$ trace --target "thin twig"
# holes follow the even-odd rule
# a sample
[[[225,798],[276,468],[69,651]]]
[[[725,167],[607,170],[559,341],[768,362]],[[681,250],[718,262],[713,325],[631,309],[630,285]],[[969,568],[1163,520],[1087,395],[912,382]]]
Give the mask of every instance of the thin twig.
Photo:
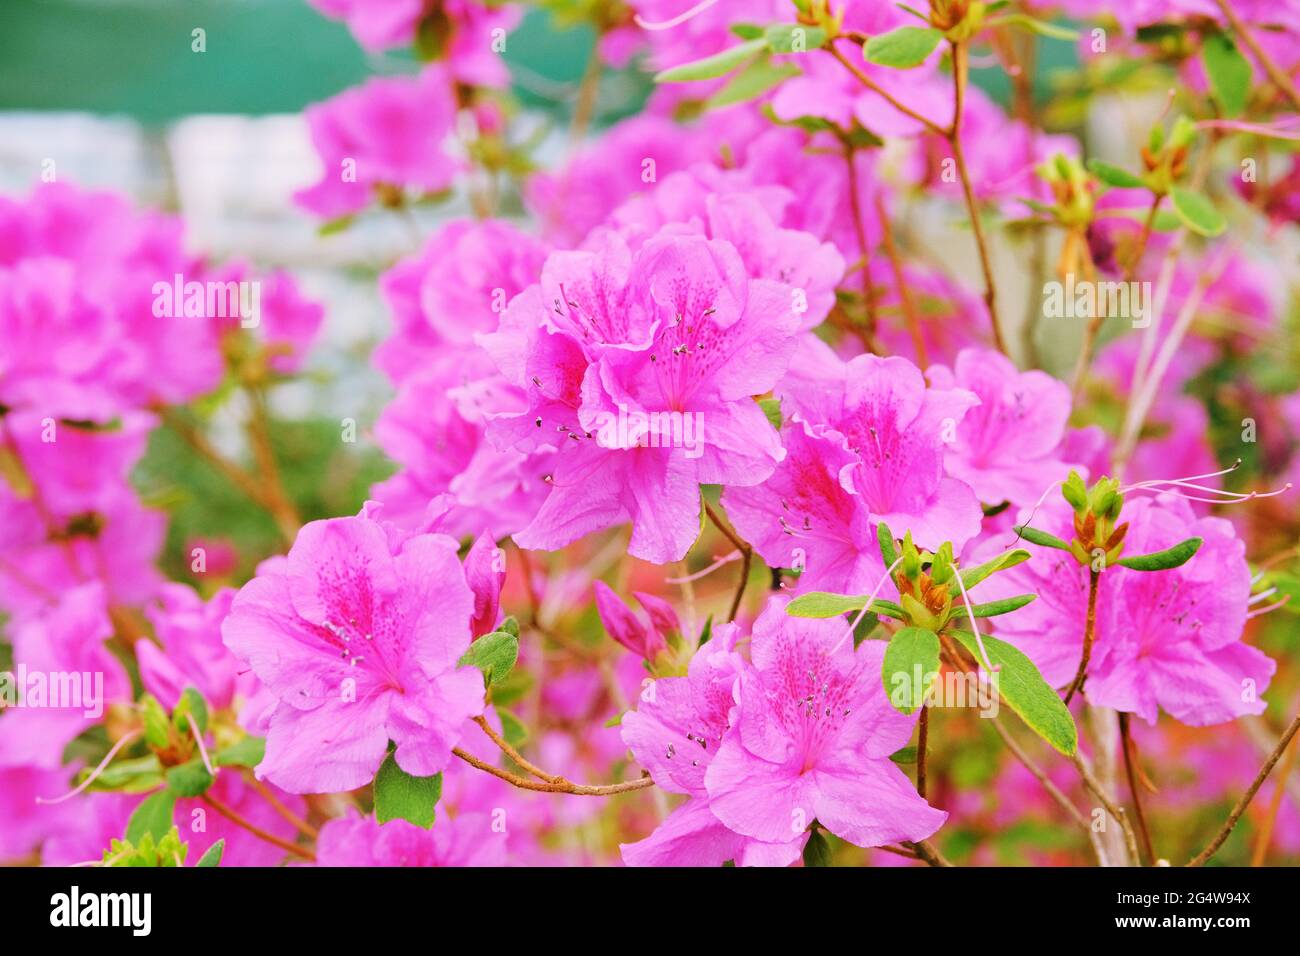
[[[1278,772],[1278,777],[1265,820],[1261,826],[1256,846],[1252,855],[1251,866],[1256,867],[1264,865],[1274,829],[1286,792],[1286,784],[1300,751],[1300,746],[1292,745],[1286,751],[1286,755]]]
[[[1080,664],[1077,672],[1064,699],[1065,705],[1069,705],[1075,693],[1082,688],[1086,675],[1095,638],[1096,612],[1100,573],[1090,567],[1089,595],[1086,614],[1084,638]]]
[[[493,742],[516,764],[529,773],[548,783],[555,783],[560,777],[545,772],[522,756],[519,752],[494,730],[485,718],[477,715],[474,720]]]
[[[1221,847],[1289,744],[1300,728],[1300,712],[1292,721],[1263,765],[1250,787],[1234,807],[1226,821],[1209,845],[1188,863],[1189,867],[1202,866]]]
[[[960,139],[960,129],[967,76],[968,47],[964,43],[953,41],[951,45],[954,77],[954,113],[951,126],[946,133],[957,169],[979,256],[985,284],[984,298],[991,322],[995,347],[1005,355],[1009,355],[1002,332],[996,301],[996,288],[990,256]]]
[[[882,193],[878,190],[875,195],[875,209],[881,225],[883,243],[897,289],[908,329],[916,354],[917,365],[923,370],[929,366],[927,351],[909,284],[906,280],[884,204]]]
[[[313,862],[317,859],[314,852],[297,844],[281,838],[264,830],[247,820],[232,809],[209,795],[205,794],[199,797],[200,800],[214,809],[222,816],[261,839],[295,855]]]
[[[873,341],[878,327],[878,309],[870,270],[871,252],[867,239],[863,214],[859,193],[859,182],[856,170],[855,151],[851,145],[845,144],[845,156],[848,173],[848,186],[850,206],[856,238],[863,257],[862,268],[862,283],[867,322],[866,337],[867,341]]]
[[[945,129],[928,118],[903,104],[882,88],[863,71],[847,59],[833,46],[826,47],[832,55],[862,83],[869,89],[879,95],[898,111],[922,124],[931,132],[941,136],[947,135]]]
[[[928,840],[904,844],[916,852],[917,856],[932,867],[953,867],[954,865],[944,857],[936,847]]]
[[[709,503],[705,500],[704,507],[709,518],[719,530],[742,554],[742,565],[740,579],[729,613],[728,620],[733,622],[736,617],[749,579],[752,559],[752,547],[727,526]]]
[[[1127,780],[1137,822],[1137,829],[1149,864],[1154,865],[1157,859],[1142,804],[1135,767],[1136,761],[1135,745],[1130,732],[1130,714],[1126,712],[1119,712],[1119,723],[1121,743]]]
[[[280,816],[295,827],[299,832],[313,840],[318,839],[319,831],[304,819],[293,812],[267,787],[250,771],[244,775],[245,779],[273,808]]]
[[[595,785],[575,784],[561,777],[556,778],[554,782],[536,781],[522,777],[499,768],[459,748],[453,748],[453,754],[472,766],[499,778],[517,788],[541,792],[562,793],[589,796],[607,796],[647,788],[655,785],[653,779],[647,776],[631,781],[609,785]]]
[[[917,792],[922,798],[926,798],[927,778],[926,754],[928,739],[928,708],[923,704],[920,710],[917,755]]]
[[[1099,799],[1110,816],[1120,824],[1130,858],[1135,861],[1139,860],[1136,838],[1125,812],[1106,792],[1087,764],[1080,753],[1076,751],[1072,758],[1072,762],[1078,771],[1087,789]]]

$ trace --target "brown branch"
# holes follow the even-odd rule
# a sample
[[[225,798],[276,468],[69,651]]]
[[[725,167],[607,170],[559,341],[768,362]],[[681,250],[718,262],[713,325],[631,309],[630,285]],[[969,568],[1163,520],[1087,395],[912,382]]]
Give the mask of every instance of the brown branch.
[[[1286,751],[1286,755],[1278,772],[1278,777],[1265,820],[1261,826],[1256,846],[1251,858],[1251,866],[1256,867],[1264,865],[1275,825],[1286,791],[1286,784],[1300,751],[1300,746],[1290,746]]]
[[[875,207],[878,218],[881,224],[883,243],[899,295],[908,330],[911,336],[916,353],[918,366],[924,371],[928,366],[927,350],[910,288],[905,278],[897,248],[894,242],[892,229],[887,216],[881,192],[877,191],[875,195]]]
[[[1137,829],[1149,864],[1154,865],[1157,860],[1141,800],[1139,783],[1136,778],[1135,767],[1137,756],[1135,752],[1135,746],[1130,733],[1130,713],[1119,712],[1119,725],[1126,776],[1137,822]]]
[[[1139,860],[1136,837],[1124,811],[1105,791],[1080,754],[1076,751],[1072,758],[1072,762],[1078,771],[1087,789],[1099,799],[1110,816],[1120,824],[1130,858],[1135,861]]]
[[[752,547],[727,526],[709,503],[705,500],[704,507],[707,515],[718,529],[742,554],[742,566],[739,584],[729,612],[728,621],[735,621],[747,584],[750,574],[752,558]]]
[[[258,827],[240,815],[235,811],[209,795],[204,793],[199,799],[227,819],[261,839],[295,855],[313,862],[317,859],[313,851],[281,838]]]
[[[832,55],[862,83],[869,89],[879,95],[898,111],[922,124],[931,132],[941,136],[946,135],[946,131],[935,122],[903,104],[877,84],[863,71],[847,59],[833,46],[826,47]]]
[[[932,867],[952,867],[955,865],[947,860],[931,842],[926,840],[904,844],[916,852],[917,856]]]
[[[608,785],[595,785],[575,784],[562,777],[556,778],[553,782],[537,781],[522,777],[499,768],[459,748],[453,748],[453,754],[477,769],[484,771],[518,788],[532,791],[570,794],[588,796],[606,796],[643,789],[654,786],[654,780],[647,776],[631,781]]]
[[[319,830],[289,809],[283,802],[250,771],[244,774],[245,779],[266,800],[281,817],[291,824],[302,834],[313,840],[318,838]]]
[[[261,483],[248,471],[226,458],[215,448],[204,434],[170,408],[160,407],[155,409],[167,425],[175,431],[190,448],[254,503],[275,517],[275,511]],[[294,534],[285,535],[285,530],[277,519],[277,528],[288,544],[292,542]]]
[[[265,391],[259,387],[247,387],[250,404],[250,416],[246,426],[265,492],[266,506],[286,540],[292,542],[301,524],[295,507],[284,490],[275,456],[269,428],[269,414],[266,403]]]
[[[871,253],[867,239],[859,193],[859,182],[856,170],[855,151],[852,146],[845,144],[845,156],[848,173],[848,187],[851,213],[857,242],[862,253],[862,283],[867,322],[866,337],[869,341],[874,339],[878,324],[878,309],[870,271]]]
[[[473,719],[494,743],[515,763],[530,774],[548,783],[554,783],[563,778],[545,772],[522,756],[519,752],[494,730],[484,716],[478,716]]]
[[[918,721],[919,729],[917,755],[917,792],[922,798],[926,798],[927,780],[926,751],[928,740],[928,709],[923,703]]]
[[[1005,355],[1009,355],[1004,339],[996,303],[996,288],[991,261],[960,139],[960,129],[967,76],[968,47],[964,43],[953,41],[951,45],[954,77],[955,100],[953,120],[950,128],[944,134],[949,142],[956,165],[979,256],[985,284],[984,298],[990,319],[996,348]]]
[[[1188,863],[1189,867],[1201,866],[1214,855],[1226,840],[1251,801],[1266,779],[1297,732],[1300,728],[1300,713],[1298,713],[1282,736],[1277,745],[1266,760],[1250,787],[1234,807],[1224,824],[1209,845]]]
[[[1063,702],[1068,706],[1076,692],[1080,690],[1086,677],[1087,670],[1095,637],[1096,607],[1099,584],[1100,572],[1090,568],[1089,594],[1085,624],[1085,629],[1083,646],[1079,668]]]

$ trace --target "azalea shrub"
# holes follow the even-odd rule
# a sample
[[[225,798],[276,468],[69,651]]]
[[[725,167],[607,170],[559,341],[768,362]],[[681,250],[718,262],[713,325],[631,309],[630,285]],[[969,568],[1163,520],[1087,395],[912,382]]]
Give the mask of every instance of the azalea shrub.
[[[193,252],[178,217],[56,179],[0,204],[0,861],[115,866],[500,866],[1144,865],[1300,862],[1296,617],[1299,592],[1300,321],[1300,4],[1216,0],[889,3],[860,0],[310,0],[369,52],[399,66],[304,110],[315,161],[292,200],[323,238],[398,221],[411,243],[377,278],[387,317],[372,316],[380,343],[366,359],[390,391],[378,416],[332,406],[295,418],[280,397],[307,380],[328,310],[287,271]],[[549,132],[520,100],[515,49],[538,21],[592,37],[591,59]],[[616,120],[598,109],[608,85],[633,81],[651,89],[637,110]],[[237,442],[215,434],[233,416]]]

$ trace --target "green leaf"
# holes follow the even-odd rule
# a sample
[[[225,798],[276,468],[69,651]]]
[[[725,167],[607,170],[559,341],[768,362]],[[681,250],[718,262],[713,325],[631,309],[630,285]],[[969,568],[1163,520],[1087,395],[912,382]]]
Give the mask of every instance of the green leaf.
[[[205,868],[218,867],[223,855],[225,844],[224,839],[220,839],[209,847],[203,854],[195,864],[195,867],[201,867]]]
[[[941,32],[933,28],[904,26],[884,34],[871,37],[864,46],[863,53],[865,60],[873,64],[900,69],[908,69],[921,65],[934,50],[942,38]]]
[[[485,688],[505,679],[513,668],[518,656],[518,637],[504,631],[497,631],[481,637],[474,641],[458,663],[463,666],[471,665],[479,668],[484,674]]]
[[[1205,38],[1202,45],[1202,61],[1215,98],[1227,116],[1239,116],[1244,110],[1248,99],[1252,73],[1251,65],[1227,34],[1215,33]]]
[[[519,623],[514,616],[507,616],[496,630],[510,634],[518,639],[520,632]]]
[[[891,761],[903,765],[916,764],[919,752],[917,747],[913,745],[908,745],[893,753],[890,757]]]
[[[832,867],[830,845],[828,840],[818,828],[811,833],[803,851],[803,862],[806,867]]]
[[[883,561],[886,568],[891,567],[898,557],[892,532],[885,523],[881,522],[877,529],[877,537]]]
[[[824,45],[827,38],[826,31],[820,27],[795,24],[774,24],[765,31],[766,42],[772,51],[780,54],[801,53],[817,49]]]
[[[390,752],[379,769],[374,782],[374,804],[376,820],[382,824],[394,819],[404,819],[427,830],[433,825],[436,805],[441,795],[442,779],[441,773],[428,777],[416,777],[407,773],[398,766],[394,754]]]
[[[1015,532],[1029,542],[1040,546],[1069,551],[1070,547],[1068,543],[1053,535],[1027,525],[1019,525],[1014,527]]]
[[[1186,540],[1166,550],[1144,555],[1120,558],[1117,563],[1122,566],[1133,570],[1146,572],[1164,570],[1175,568],[1185,563],[1198,551],[1203,539],[1198,536]]]
[[[1067,756],[1072,756],[1077,750],[1077,730],[1072,716],[1056,692],[1043,678],[1030,659],[1012,645],[985,635],[982,640],[990,662],[998,668],[996,692],[1026,724],[1056,749]],[[955,630],[949,633],[979,660],[981,654],[973,634]]]
[[[1204,195],[1181,187],[1174,187],[1171,192],[1174,211],[1182,223],[1190,230],[1202,236],[1211,237],[1221,234],[1226,229],[1226,221],[1222,215]]]
[[[1087,161],[1086,166],[1099,180],[1108,185],[1120,188],[1141,188],[1145,185],[1140,177],[1121,167],[1094,158]]]
[[[902,713],[911,714],[921,706],[939,669],[940,640],[933,631],[917,627],[907,627],[897,632],[890,641],[885,651],[882,666],[882,683],[892,705]]]
[[[1032,557],[1031,553],[1023,549],[1013,549],[975,567],[961,572],[961,581],[966,589],[972,588],[994,573],[1014,566],[1028,560]]]
[[[498,707],[497,713],[502,725],[502,733],[505,740],[518,750],[527,740],[530,734],[525,724],[511,712]]]
[[[853,596],[814,591],[800,596],[791,601],[787,608],[787,613],[792,616],[811,618],[832,618],[847,613],[859,611],[865,606],[868,596],[864,595]],[[870,611],[899,620],[904,620],[903,609],[893,602],[877,599],[872,602]]]
[[[702,59],[677,66],[661,72],[655,76],[655,82],[662,83],[690,82],[717,78],[728,74],[746,60],[766,50],[768,46],[766,38],[758,38],[743,43]]]
[[[1034,33],[1051,38],[1066,41],[1074,41],[1079,39],[1078,31],[1040,20],[1022,13],[1013,13],[996,18],[987,22],[986,26],[994,26],[1004,24],[1008,24],[1020,27]]]
[[[130,816],[125,836],[126,841],[138,845],[147,835],[151,835],[155,841],[161,841],[173,827],[173,813],[177,796],[169,790],[161,790],[147,797]]]
[[[250,735],[216,753],[213,760],[215,766],[240,766],[254,768],[264,760],[265,750],[265,738]]]
[[[200,734],[207,733],[209,714],[207,705],[201,693],[195,687],[186,687],[172,712],[172,722],[175,728],[182,736],[189,737],[192,732],[187,716],[191,714]]]
[[[775,398],[767,398],[759,401],[760,406],[768,420],[776,430],[780,430],[783,423],[783,415],[780,400]]]
[[[170,743],[170,734],[167,714],[160,703],[154,695],[146,693],[140,698],[140,704],[146,742],[152,747],[158,749],[166,749]]]
[[[167,788],[179,797],[197,797],[206,792],[215,780],[198,757],[183,764],[169,768],[166,772]]]
[[[319,237],[326,237],[344,232],[353,225],[357,218],[355,214],[350,214],[328,220],[318,227],[317,233]]]
[[[1036,599],[1036,595],[1029,594],[1019,596],[981,604],[971,605],[970,612],[973,616],[979,618],[985,618],[1005,614],[1025,606]],[[961,611],[956,611],[953,616],[960,617]]]
[[[765,33],[764,27],[755,24],[739,23],[731,25],[730,30],[734,35],[743,40],[751,40],[763,37]]]
[[[879,617],[874,613],[866,613],[858,622],[853,635],[855,649],[870,635],[879,624]]]

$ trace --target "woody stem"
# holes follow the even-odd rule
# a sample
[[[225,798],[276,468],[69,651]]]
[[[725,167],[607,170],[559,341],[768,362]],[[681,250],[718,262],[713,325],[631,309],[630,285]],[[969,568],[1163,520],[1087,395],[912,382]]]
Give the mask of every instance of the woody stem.
[[[926,754],[928,739],[928,708],[923,704],[920,710],[917,755],[917,792],[924,799],[927,795],[927,777]]]
[[[990,256],[960,139],[960,129],[967,78],[969,50],[965,43],[953,41],[951,45],[954,77],[954,91],[955,103],[952,123],[946,133],[957,169],[978,252],[985,285],[984,298],[991,322],[995,347],[1004,355],[1009,355],[1004,339],[996,303],[996,289]]]
[[[283,839],[260,828],[243,817],[232,809],[209,795],[205,794],[198,798],[227,819],[261,839],[297,856],[314,862],[316,858],[315,853],[308,849]]]
[[[1240,818],[1300,728],[1300,712],[1292,721],[1263,765],[1250,787],[1234,807],[1224,824],[1209,845],[1188,863],[1189,867],[1201,866],[1214,855],[1226,840]]]
[[[1074,694],[1082,688],[1091,654],[1095,636],[1096,608],[1099,585],[1100,572],[1090,568],[1089,595],[1085,623],[1084,641],[1079,669],[1065,697],[1065,704],[1068,706]]]
[[[518,788],[540,792],[561,793],[589,796],[605,796],[643,789],[654,786],[654,780],[647,776],[631,781],[608,785],[595,785],[575,784],[559,776],[550,782],[532,780],[501,769],[459,748],[453,748],[453,754],[473,767],[488,773]]]
[[[742,554],[742,565],[739,583],[729,611],[728,620],[733,622],[739,609],[746,588],[750,573],[752,558],[752,547],[726,525],[709,503],[705,500],[704,507],[707,515],[718,529]]]
[[[1122,711],[1119,715],[1119,724],[1126,776],[1133,803],[1137,824],[1137,830],[1149,863],[1154,866],[1156,858],[1141,799],[1139,785],[1135,771],[1136,756],[1134,743],[1130,733],[1130,714]]]

